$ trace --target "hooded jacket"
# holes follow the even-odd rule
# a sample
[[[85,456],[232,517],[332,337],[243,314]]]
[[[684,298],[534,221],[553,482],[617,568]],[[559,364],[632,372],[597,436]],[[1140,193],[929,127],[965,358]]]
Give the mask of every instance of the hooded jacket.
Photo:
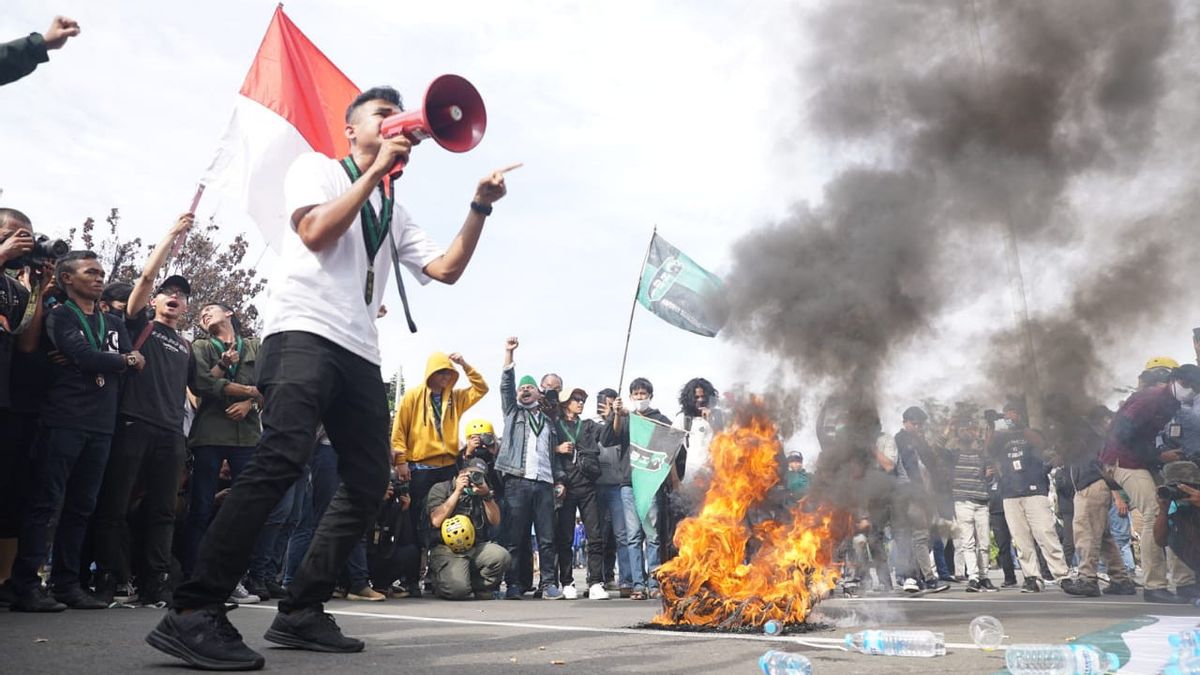
[[[391,440],[396,462],[413,462],[437,467],[454,466],[460,444],[458,436],[461,415],[486,395],[489,389],[481,374],[464,362],[463,368],[471,387],[453,389],[458,380],[458,371],[445,353],[435,352],[428,359],[425,377],[420,385],[406,391],[398,407],[393,424]],[[455,371],[450,383],[441,393],[441,407],[435,412],[433,402],[433,393],[429,386],[429,379],[436,372],[445,369]]]

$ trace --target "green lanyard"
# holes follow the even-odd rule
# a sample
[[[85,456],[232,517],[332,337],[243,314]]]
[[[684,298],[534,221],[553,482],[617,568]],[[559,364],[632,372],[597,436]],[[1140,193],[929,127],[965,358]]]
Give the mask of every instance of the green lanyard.
[[[559,420],[559,427],[568,438],[571,443],[576,443],[576,440],[581,429],[582,419],[577,419],[573,434],[570,429],[563,424],[562,420]]]
[[[367,199],[364,203],[360,211],[363,237],[368,259],[368,267],[364,289],[364,301],[370,306],[374,293],[374,259],[390,229],[393,211],[394,199],[387,195],[381,183],[379,189],[381,197],[381,213],[377,215]],[[348,156],[340,161],[352,182],[357,181],[361,175],[359,170],[352,157]]]
[[[91,324],[79,306],[72,300],[68,299],[64,304],[75,314],[81,324],[86,337],[93,350],[101,352],[102,342],[106,337],[106,324],[103,312],[96,312],[99,316],[99,328],[98,335],[93,330]]]
[[[239,360],[227,369],[228,376],[230,380],[234,380],[244,354],[244,348],[242,336],[237,336],[235,344]],[[219,357],[226,349],[225,344],[217,338],[210,338],[210,343],[217,349]]]
[[[544,427],[544,423],[545,421],[540,411],[532,412],[527,411],[529,423],[534,432],[535,437],[539,437]]]

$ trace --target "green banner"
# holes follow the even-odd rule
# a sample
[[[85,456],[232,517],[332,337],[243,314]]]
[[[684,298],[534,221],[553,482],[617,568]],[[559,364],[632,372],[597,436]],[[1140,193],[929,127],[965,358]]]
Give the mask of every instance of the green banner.
[[[707,337],[715,337],[721,327],[721,320],[716,316],[715,305],[716,296],[723,290],[723,284],[719,278],[702,268],[672,245],[655,234],[652,240],[638,289],[638,302],[664,320],[679,328]]]
[[[632,413],[629,417],[631,479],[636,509],[639,519],[644,521],[650,509],[657,491],[669,474],[672,463],[686,436],[686,432]]]

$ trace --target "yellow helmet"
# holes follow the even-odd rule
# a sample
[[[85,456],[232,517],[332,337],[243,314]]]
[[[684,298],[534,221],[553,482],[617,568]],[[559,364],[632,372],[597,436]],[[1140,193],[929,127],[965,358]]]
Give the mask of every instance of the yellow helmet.
[[[1144,370],[1149,370],[1159,368],[1175,369],[1179,367],[1179,363],[1175,360],[1169,357],[1160,356],[1149,359],[1144,366]]]
[[[442,539],[444,543],[452,552],[461,554],[470,550],[475,545],[475,527],[468,516],[459,514],[444,520],[441,529]]]
[[[465,429],[465,436],[469,437],[478,434],[494,434],[494,427],[489,421],[482,419],[475,419],[467,422]]]

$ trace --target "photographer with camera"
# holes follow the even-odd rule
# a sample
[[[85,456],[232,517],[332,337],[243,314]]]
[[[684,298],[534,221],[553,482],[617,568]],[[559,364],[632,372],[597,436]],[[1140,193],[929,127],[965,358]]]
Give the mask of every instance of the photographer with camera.
[[[1169,591],[1167,575],[1167,557],[1172,555],[1154,544],[1154,527],[1159,511],[1154,473],[1164,464],[1181,460],[1184,454],[1178,449],[1160,449],[1155,442],[1158,436],[1183,405],[1192,405],[1200,388],[1200,366],[1185,364],[1171,371],[1167,380],[1134,392],[1119,408],[1107,436],[1100,459],[1109,475],[1130,496],[1130,506],[1141,513],[1143,520],[1141,539],[1142,560],[1145,571],[1143,598],[1147,602],[1185,604],[1200,595],[1192,572],[1181,564],[1175,565],[1176,594]]]
[[[1158,512],[1153,524],[1154,539],[1156,546],[1167,547],[1185,564],[1194,570],[1200,567],[1200,467],[1190,461],[1176,461],[1165,464],[1162,473],[1164,484],[1156,489]]]
[[[1003,503],[1004,517],[1018,551],[1020,565],[1025,579],[1021,592],[1034,593],[1043,591],[1047,580],[1041,576],[1037,552],[1040,547],[1053,580],[1062,580],[1070,574],[1055,527],[1055,518],[1049,498],[1050,483],[1049,469],[1044,460],[1045,440],[1041,432],[1028,428],[1019,405],[1007,403],[1001,416],[989,415],[987,419],[992,426],[985,439],[986,454],[998,465],[1000,492]]]
[[[420,515],[425,510],[425,498],[434,484],[453,479],[456,474],[455,464],[459,448],[458,435],[461,416],[485,396],[489,388],[481,374],[468,364],[461,354],[434,352],[427,360],[425,378],[420,384],[408,389],[397,407],[392,426],[391,443],[395,467],[400,480],[410,481],[410,493],[413,506],[409,510],[414,530],[420,534],[428,527]],[[456,366],[466,375],[469,386],[455,389],[459,376]],[[419,596],[420,586],[414,583],[408,591]]]
[[[489,468],[485,460],[472,457],[462,465],[455,478],[433,486],[428,494],[427,509],[430,526],[440,533],[440,542],[429,549],[429,568],[435,594],[439,597],[452,600],[476,599],[493,600],[512,558],[505,548],[486,539],[487,530],[501,525],[500,508],[487,481]]]
[[[415,531],[408,513],[411,506],[410,483],[401,480],[393,469],[382,507],[367,535],[367,561],[370,578],[375,587],[384,589],[388,594],[398,590],[403,598],[408,595],[394,585],[395,581],[416,579],[419,575],[420,549]]]
[[[17,611],[50,612],[71,608],[100,610],[109,606],[86,592],[79,583],[80,553],[89,517],[95,508],[112,443],[118,403],[120,374],[143,369],[146,360],[134,350],[122,320],[97,309],[105,274],[94,252],[77,250],[62,257],[56,265],[56,285],[66,293],[66,300],[47,314],[45,329],[51,347],[62,355],[61,363],[51,364],[49,386],[41,414],[40,448],[37,456],[32,493],[22,523],[12,581],[16,597],[11,607]],[[50,580],[55,599],[42,595],[38,571],[50,552],[49,532],[54,532],[54,563]]]

